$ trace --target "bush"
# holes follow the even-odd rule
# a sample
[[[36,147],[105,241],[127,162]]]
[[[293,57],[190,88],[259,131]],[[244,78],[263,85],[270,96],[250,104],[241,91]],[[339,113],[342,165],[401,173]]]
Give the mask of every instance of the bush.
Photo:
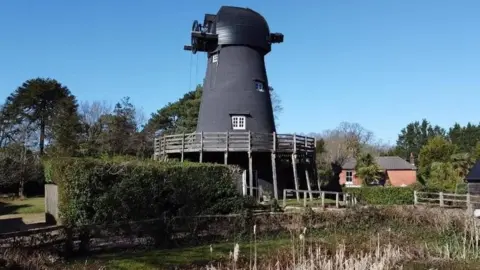
[[[344,192],[351,194],[355,196],[359,202],[368,204],[373,205],[389,205],[414,204],[414,187],[361,187],[359,188],[344,188]]]
[[[69,225],[96,224],[106,224],[124,221],[131,221],[180,215],[219,214],[224,214],[237,211],[243,208],[246,204],[244,199],[235,188],[234,181],[236,176],[232,168],[222,165],[191,163],[162,163],[150,161],[124,161],[100,159],[76,158],[57,158],[45,161],[45,175],[48,181],[58,185],[59,195],[59,208],[61,215],[62,223]]]

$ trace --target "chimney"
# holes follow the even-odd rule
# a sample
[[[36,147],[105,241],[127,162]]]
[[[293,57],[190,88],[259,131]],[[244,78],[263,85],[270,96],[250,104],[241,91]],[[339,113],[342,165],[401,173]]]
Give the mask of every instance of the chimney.
[[[410,159],[409,157],[410,163],[411,165],[415,166],[415,162],[413,152],[410,153]]]

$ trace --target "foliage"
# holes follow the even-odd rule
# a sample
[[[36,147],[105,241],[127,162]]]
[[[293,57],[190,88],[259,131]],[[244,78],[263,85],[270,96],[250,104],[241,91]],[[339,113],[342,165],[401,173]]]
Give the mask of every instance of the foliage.
[[[29,150],[20,144],[10,144],[9,146],[2,149],[0,149],[0,190],[14,189],[18,191],[18,197],[24,197],[24,188],[27,183],[34,182],[43,183],[43,178],[42,167],[37,157]]]
[[[430,189],[447,192],[456,193],[457,189],[457,185],[463,182],[463,178],[460,177],[458,173],[455,169],[452,163],[446,162],[435,162],[431,164],[430,169],[429,177],[426,186]]]
[[[41,156],[44,153],[45,141],[51,139],[57,143],[57,147],[63,147],[68,146],[67,151],[71,153],[72,144],[76,141],[71,139],[76,135],[75,129],[78,125],[77,106],[75,97],[66,86],[53,79],[35,78],[25,82],[12,93],[7,99],[2,109],[2,114],[5,120],[12,126],[28,123],[39,132],[39,152]],[[51,137],[46,135],[52,134]]]
[[[244,205],[244,199],[237,191],[234,185],[235,175],[229,167],[223,165],[188,163],[168,163],[129,161],[118,161],[83,158],[55,158],[45,162],[47,177],[59,186],[59,199],[63,222],[70,225],[91,224],[106,224],[120,221],[133,220],[141,220],[166,216],[228,213],[240,210]]]
[[[397,140],[396,150],[395,148],[394,154],[399,156],[407,160],[412,152],[415,158],[419,156],[420,150],[427,142],[431,138],[436,136],[445,137],[446,133],[445,129],[442,128],[436,125],[434,126],[428,121],[426,119],[422,119],[422,121],[416,121],[409,124],[401,130]]]
[[[410,187],[362,187],[358,188],[344,188],[344,192],[351,194],[361,203],[364,203],[372,205],[392,205],[413,204],[414,195],[414,188]]]
[[[356,173],[356,176],[362,179],[363,183],[369,185],[376,185],[380,184],[379,181],[383,175],[383,171],[380,167],[376,162],[375,158],[369,153],[360,156],[357,160],[355,169]]]

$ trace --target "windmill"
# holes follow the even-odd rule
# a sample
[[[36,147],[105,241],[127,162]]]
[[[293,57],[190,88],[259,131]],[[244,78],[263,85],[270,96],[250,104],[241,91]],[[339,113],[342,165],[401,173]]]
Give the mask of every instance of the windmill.
[[[208,61],[197,125],[196,132],[191,134],[164,135],[156,138],[156,157],[179,157],[181,161],[187,159],[200,162],[214,162],[228,164],[236,164],[245,169],[247,175],[243,181],[243,192],[253,196],[258,194],[257,189],[261,186],[265,189],[271,189],[276,199],[279,197],[279,190],[289,184],[288,178],[293,178],[296,191],[300,188],[300,177],[297,172],[299,167],[306,169],[306,177],[316,174],[314,163],[315,149],[315,139],[308,137],[291,134],[276,134],[270,91],[265,64],[265,57],[271,50],[273,44],[282,43],[285,37],[280,33],[271,33],[267,22],[264,17],[257,12],[247,8],[228,6],[222,6],[216,14],[205,14],[202,25],[196,20],[192,23],[190,44],[183,49],[194,53],[206,53]],[[281,170],[276,162],[287,159],[291,176],[279,181],[281,177],[277,177],[277,171]],[[306,181],[310,190],[310,182]]]

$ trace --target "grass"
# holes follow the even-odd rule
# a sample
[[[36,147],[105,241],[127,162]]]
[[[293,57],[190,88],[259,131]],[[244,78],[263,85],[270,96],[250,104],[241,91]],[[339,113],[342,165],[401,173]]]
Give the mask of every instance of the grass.
[[[26,198],[22,200],[18,199],[10,200],[12,199],[0,199],[0,215],[19,214],[27,214],[40,213],[44,213],[45,208],[44,207],[45,202],[44,201],[44,197],[32,197],[30,198]]]
[[[109,269],[161,269],[173,266],[205,265],[212,261],[222,262],[229,259],[230,254],[234,249],[235,243],[230,242],[220,243],[195,247],[160,250],[130,252],[110,254],[97,256],[88,260],[91,262],[102,263]],[[256,246],[258,256],[263,256],[275,251],[283,247],[287,247],[291,244],[289,239],[277,239],[261,241]],[[247,254],[255,247],[252,243],[239,243],[241,252]]]

